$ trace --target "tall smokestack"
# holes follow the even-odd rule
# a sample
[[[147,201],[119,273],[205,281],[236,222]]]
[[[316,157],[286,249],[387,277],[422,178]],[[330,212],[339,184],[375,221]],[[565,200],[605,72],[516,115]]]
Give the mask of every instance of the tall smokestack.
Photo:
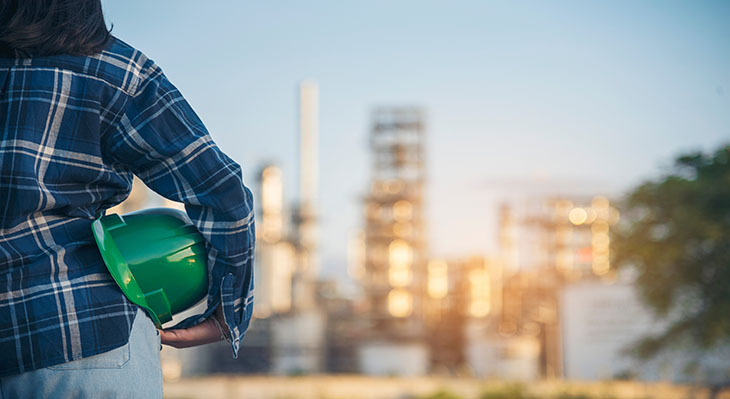
[[[305,208],[315,209],[316,205],[318,186],[318,137],[319,133],[318,102],[318,85],[312,81],[305,81],[300,84],[299,91],[299,101],[300,161],[299,165],[300,171],[300,179],[299,183],[300,197],[300,204]]]
[[[303,81],[299,87],[299,134],[300,138],[299,181],[299,187],[298,232],[299,261],[294,280],[294,304],[297,309],[303,311],[311,309],[315,306],[315,287],[319,266],[319,261],[317,251],[318,242],[317,221],[318,163],[318,137],[319,133],[318,108],[318,87],[315,81]]]

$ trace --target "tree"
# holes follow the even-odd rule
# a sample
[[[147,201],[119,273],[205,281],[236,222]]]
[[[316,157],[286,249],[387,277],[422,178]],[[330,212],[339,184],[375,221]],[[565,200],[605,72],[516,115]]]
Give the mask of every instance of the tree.
[[[637,283],[641,297],[659,316],[668,318],[669,325],[662,333],[642,340],[636,347],[639,357],[648,358],[678,343],[690,342],[703,351],[730,339],[730,145],[709,154],[696,153],[680,156],[668,174],[660,179],[643,183],[629,194],[622,207],[622,222],[614,237],[614,262],[619,267],[634,267],[639,273]]]

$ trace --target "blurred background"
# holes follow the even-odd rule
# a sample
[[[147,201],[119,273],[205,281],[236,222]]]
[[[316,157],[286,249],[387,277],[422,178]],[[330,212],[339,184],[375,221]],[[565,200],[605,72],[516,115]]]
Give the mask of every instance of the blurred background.
[[[730,379],[730,239],[730,79],[730,3],[723,1],[552,1],[493,2],[489,1],[243,2],[239,1],[103,1],[114,34],[155,60],[191,103],[222,150],[244,167],[245,180],[256,196],[257,235],[255,317],[235,361],[226,343],[184,350],[163,349],[162,361],[168,397],[335,398],[674,398],[721,396]],[[131,197],[110,212],[127,212],[151,206],[183,206],[163,199],[137,181]]]

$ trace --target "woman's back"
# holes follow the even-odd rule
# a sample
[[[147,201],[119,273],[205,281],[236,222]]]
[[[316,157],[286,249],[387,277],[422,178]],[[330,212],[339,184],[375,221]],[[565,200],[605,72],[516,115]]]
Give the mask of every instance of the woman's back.
[[[0,339],[0,354],[16,353],[17,357],[3,356],[0,362],[0,376],[78,359],[85,353],[100,352],[106,347],[120,346],[126,343],[136,308],[125,300],[106,271],[90,232],[90,223],[108,208],[122,201],[131,190],[132,172],[116,165],[110,154],[112,145],[105,140],[116,130],[130,96],[144,78],[141,73],[148,60],[139,52],[119,41],[112,39],[106,51],[94,56],[76,56],[64,55],[30,58],[0,58],[0,209],[0,287],[12,287],[0,295],[0,300],[10,306],[0,306],[0,333],[0,338],[13,329],[28,331],[27,339],[12,340]],[[94,317],[93,310],[105,308],[106,317]],[[101,332],[104,339],[88,339]]]
[[[25,377],[32,371],[106,354],[129,343],[138,309],[123,295],[104,266],[91,232],[91,222],[129,195],[134,174],[159,195],[185,204],[188,215],[207,242],[209,286],[206,310],[175,325],[169,344],[187,346],[220,340],[223,333],[229,337],[234,357],[252,315],[254,227],[252,193],[244,186],[241,167],[218,148],[193,110],[156,64],[132,47],[109,35],[101,52],[84,55],[37,53],[45,45],[42,41],[32,48],[11,47],[3,41],[15,35],[15,45],[22,45],[22,27],[0,39],[0,63],[0,354],[0,376]],[[13,7],[0,9],[0,34],[5,34],[8,9],[11,13],[32,2],[16,0]],[[99,0],[60,1],[53,4],[93,3]],[[213,312],[225,327],[219,331],[213,324]]]

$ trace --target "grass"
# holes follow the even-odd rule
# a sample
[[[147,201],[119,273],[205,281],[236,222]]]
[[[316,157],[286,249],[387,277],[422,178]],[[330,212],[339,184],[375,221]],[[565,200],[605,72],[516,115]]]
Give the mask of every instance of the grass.
[[[529,393],[529,392],[523,384],[510,384],[494,389],[490,389],[485,391],[480,395],[479,399],[541,399]]]

